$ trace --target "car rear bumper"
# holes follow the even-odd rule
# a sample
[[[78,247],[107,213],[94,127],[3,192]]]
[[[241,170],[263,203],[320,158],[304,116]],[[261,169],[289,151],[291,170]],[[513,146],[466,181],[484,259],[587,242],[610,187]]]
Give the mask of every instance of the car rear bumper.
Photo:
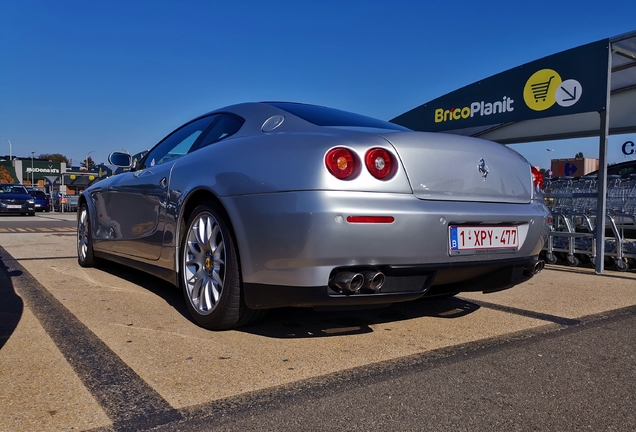
[[[423,297],[434,297],[456,294],[460,292],[473,291],[494,292],[506,289],[529,280],[533,275],[530,269],[537,259],[529,258],[520,258],[477,263],[410,266],[376,266],[377,271],[382,271],[386,278],[384,285],[377,292],[360,292],[349,294],[335,291],[330,286],[302,287],[244,283],[244,298],[247,306],[253,309],[266,309],[278,307],[342,307],[368,305],[382,305],[413,300]],[[463,274],[464,280],[456,281],[459,273]]]
[[[17,214],[30,213],[34,213],[35,209],[33,205],[27,206],[28,205],[23,205],[19,208],[8,208],[5,206],[0,206],[0,213],[8,213]]]
[[[222,199],[233,225],[238,247],[244,284],[257,286],[326,287],[334,269],[349,267],[417,266],[434,271],[439,268],[454,269],[437,272],[432,285],[457,283],[473,279],[477,267],[504,260],[531,260],[540,252],[547,238],[547,209],[540,203],[517,204],[475,203],[421,200],[409,194],[317,191],[227,197]],[[514,225],[519,226],[522,240],[516,252],[449,256],[449,224],[479,224],[483,223]],[[394,223],[348,223],[347,216],[393,216]]]

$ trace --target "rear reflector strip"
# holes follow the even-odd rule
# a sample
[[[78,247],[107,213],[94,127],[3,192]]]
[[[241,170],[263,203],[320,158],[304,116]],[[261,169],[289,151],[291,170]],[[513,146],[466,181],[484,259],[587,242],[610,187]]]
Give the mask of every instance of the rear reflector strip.
[[[347,216],[347,222],[352,223],[394,223],[394,217],[390,216]]]

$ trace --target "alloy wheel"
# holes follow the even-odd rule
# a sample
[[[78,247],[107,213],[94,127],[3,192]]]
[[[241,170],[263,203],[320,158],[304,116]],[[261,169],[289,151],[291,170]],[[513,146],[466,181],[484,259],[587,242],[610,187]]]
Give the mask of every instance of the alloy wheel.
[[[78,220],[78,236],[77,240],[78,244],[78,253],[80,261],[85,261],[87,257],[89,244],[88,229],[88,212],[86,207],[82,207]]]
[[[226,269],[226,255],[225,244],[221,228],[216,218],[210,212],[201,212],[192,222],[189,227],[185,244],[183,274],[185,287],[188,299],[198,314],[209,315],[219,303],[225,283]]]

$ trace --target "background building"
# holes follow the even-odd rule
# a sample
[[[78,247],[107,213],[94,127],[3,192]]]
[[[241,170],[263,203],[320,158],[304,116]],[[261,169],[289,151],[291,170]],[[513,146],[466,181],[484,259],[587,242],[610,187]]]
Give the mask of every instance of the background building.
[[[599,169],[599,158],[584,158],[552,159],[551,162],[551,177],[556,178],[565,176],[578,177],[588,174]]]
[[[54,162],[28,158],[15,158],[11,160],[0,160],[0,164],[11,178],[11,182],[22,184],[27,187],[40,189],[52,194],[74,195],[78,194],[100,178],[114,174],[111,168],[103,164],[94,166],[88,170],[84,167],[70,167],[64,162]]]

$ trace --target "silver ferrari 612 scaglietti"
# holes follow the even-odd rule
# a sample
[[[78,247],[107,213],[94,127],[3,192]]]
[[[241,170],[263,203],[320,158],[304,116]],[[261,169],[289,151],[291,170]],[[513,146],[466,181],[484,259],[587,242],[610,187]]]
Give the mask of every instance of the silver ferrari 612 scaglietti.
[[[78,204],[78,264],[91,267],[103,259],[115,261],[156,275],[181,287],[193,319],[208,329],[225,329],[252,323],[267,309],[286,306],[314,307],[325,306],[383,305],[428,296],[451,296],[463,291],[495,292],[526,281],[544,267],[538,256],[547,236],[546,222],[549,215],[538,192],[539,173],[519,154],[503,145],[482,140],[445,134],[415,132],[385,121],[321,106],[279,102],[238,104],[207,113],[176,129],[135,163],[127,153],[113,152],[109,158],[111,165],[131,167],[130,171],[104,179],[85,190]]]

